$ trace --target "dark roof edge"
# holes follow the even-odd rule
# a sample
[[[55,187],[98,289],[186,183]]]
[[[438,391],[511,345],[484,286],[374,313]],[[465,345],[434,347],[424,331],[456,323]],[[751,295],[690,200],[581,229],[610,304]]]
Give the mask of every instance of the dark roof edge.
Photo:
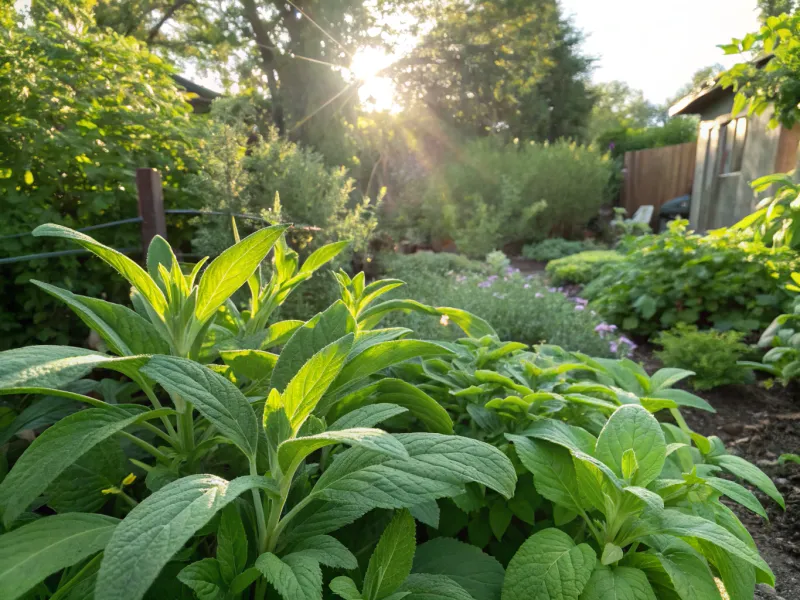
[[[172,74],[173,80],[187,91],[196,94],[200,97],[209,101],[213,100],[221,96],[221,93],[211,90],[193,82],[190,80],[178,74]]]

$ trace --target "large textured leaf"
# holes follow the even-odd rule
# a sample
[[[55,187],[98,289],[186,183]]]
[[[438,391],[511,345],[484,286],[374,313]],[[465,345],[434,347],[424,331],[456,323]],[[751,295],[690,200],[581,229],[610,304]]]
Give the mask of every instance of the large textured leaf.
[[[543,419],[532,423],[519,435],[544,440],[562,446],[571,451],[578,450],[590,454],[594,454],[596,441],[595,437],[582,428],[569,425],[563,422],[552,419]]]
[[[632,484],[644,487],[659,476],[666,460],[666,443],[658,421],[643,407],[636,405],[625,405],[616,410],[606,423],[597,439],[595,456],[611,468],[617,476],[623,477],[623,456],[628,449],[633,450],[638,468],[632,480]]]
[[[265,335],[260,344],[261,349],[267,349],[284,344],[288,341],[296,330],[300,327],[304,325],[304,321],[294,320],[286,320],[274,323],[267,328]]]
[[[676,368],[662,368],[652,375],[650,381],[651,389],[649,390],[651,393],[660,390],[669,388],[676,383],[696,374],[692,371]]]
[[[647,544],[651,546],[651,551],[667,574],[674,589],[682,600],[721,600],[720,594],[708,565],[700,554],[686,542],[670,536],[651,536]]]
[[[351,551],[335,538],[327,535],[317,535],[306,539],[292,546],[291,554],[308,557],[320,563],[333,568],[339,568],[349,570],[358,568],[358,561]]]
[[[413,572],[447,576],[458,584],[475,600],[497,600],[500,596],[504,578],[504,568],[495,558],[484,553],[478,548],[451,538],[436,538],[419,546],[414,557]]]
[[[407,409],[396,404],[384,403],[379,403],[361,407],[346,414],[338,419],[328,427],[328,431],[335,431],[359,427],[372,427],[380,423],[393,417],[408,411]]]
[[[373,508],[366,504],[345,504],[316,500],[311,502],[305,507],[290,521],[288,526],[281,535],[280,542],[287,544],[295,544],[303,540],[335,531],[355,521]]]
[[[638,569],[629,567],[618,567],[612,568],[601,566],[595,570],[586,586],[584,593],[580,596],[580,600],[657,600],[652,588],[644,572]]]
[[[682,513],[674,509],[666,509],[658,513],[652,513],[647,516],[648,525],[654,532],[682,537],[695,538],[709,542],[719,547],[752,565],[763,573],[770,585],[774,585],[774,575],[768,565],[760,556],[757,550],[750,547],[726,529],[715,523],[699,517]]]
[[[452,351],[436,343],[416,340],[393,340],[371,346],[358,355],[349,360],[329,390],[333,392],[389,367],[413,358],[423,358],[452,355]]]
[[[396,591],[411,572],[416,545],[415,534],[415,521],[408,511],[404,510],[397,513],[383,532],[375,550],[370,558],[367,570],[364,578],[363,595],[366,600],[382,600]]]
[[[744,487],[734,482],[725,479],[713,477],[708,477],[705,482],[715,490],[766,519],[768,518],[766,512],[760,502],[754,494]]]
[[[177,577],[180,581],[193,590],[198,600],[223,600],[225,596],[225,583],[222,577],[220,567],[220,562],[216,559],[210,558],[206,558],[188,565],[178,573]]]
[[[241,477],[229,482],[213,475],[192,475],[168,484],[144,500],[132,510],[114,532],[106,548],[97,581],[96,597],[105,600],[140,600],[171,557],[180,550],[196,531],[202,527],[220,510],[246,491],[257,488],[264,488],[277,494],[274,482],[266,478],[254,476]]]
[[[318,562],[310,558],[291,554],[281,558],[271,553],[265,553],[258,557],[254,566],[259,570],[284,600],[322,600],[322,574]]]
[[[0,352],[0,388],[35,387],[59,388],[85,376],[104,356],[94,351],[66,346],[29,346]]]
[[[337,502],[385,508],[399,508],[413,506],[425,501],[461,493],[465,484],[469,482],[481,483],[507,497],[513,496],[517,476],[508,458],[494,447],[480,441],[462,437],[436,434],[413,433],[394,436],[407,448],[410,459],[397,459],[362,448],[352,448],[342,453],[324,473],[312,491],[313,496]]]
[[[120,520],[103,515],[77,513],[49,516],[34,521],[0,537],[0,598],[11,600],[21,597],[30,589],[48,576],[81,561],[105,547]]]
[[[710,459],[709,462],[717,465],[728,471],[734,475],[747,481],[758,488],[785,509],[785,502],[782,496],[768,476],[756,466],[741,457],[725,454]]]
[[[39,237],[58,237],[72,240],[93,253],[115,269],[144,297],[158,314],[162,316],[166,313],[167,302],[164,295],[153,280],[142,267],[126,256],[84,234],[59,225],[51,224],[46,224],[38,227],[33,231],[33,235]]]
[[[265,385],[268,383],[275,365],[278,359],[278,355],[263,351],[250,349],[241,350],[220,351],[220,356],[225,363],[230,366],[233,372],[238,377],[244,377],[257,385]]]
[[[386,378],[346,396],[332,407],[330,416],[334,419],[339,419],[353,411],[370,405],[375,402],[393,404],[408,409],[431,432],[445,434],[451,434],[453,430],[453,422],[445,409],[433,398],[415,386],[399,379]]]
[[[447,576],[422,573],[412,573],[403,583],[397,594],[391,596],[392,600],[403,598],[407,600],[474,600],[472,596],[458,583]]]
[[[34,280],[30,281],[53,296],[60,299],[72,309],[87,326],[99,334],[113,352],[121,356],[127,356],[143,354],[169,354],[169,345],[161,336],[154,326],[134,311],[124,306],[89,297],[77,295],[67,290]]]
[[[318,351],[301,367],[286,387],[283,397],[284,408],[294,431],[297,431],[343,369],[354,338],[353,334],[348,334]]]
[[[199,283],[195,315],[199,322],[203,322],[210,318],[223,303],[247,281],[284,231],[287,226],[277,225],[259,230],[226,250],[210,263],[202,275]]]
[[[27,430],[35,430],[56,422],[80,408],[80,404],[72,400],[53,396],[49,396],[41,399],[25,408],[8,426],[0,431],[0,446],[4,445],[18,433]]]
[[[342,576],[336,577],[330,582],[329,587],[334,593],[345,600],[364,600],[354,581],[350,577]]]
[[[271,387],[283,392],[293,377],[311,357],[319,351],[355,330],[355,321],[347,308],[341,301],[337,301],[324,311],[307,322],[301,327],[297,328],[283,349],[275,366],[270,383]]]
[[[485,320],[467,311],[460,309],[448,307],[437,307],[436,310],[442,315],[447,316],[450,320],[461,328],[469,337],[478,339],[488,335],[491,336],[497,336],[496,332],[490,324]]]
[[[584,503],[579,488],[574,464],[568,450],[550,443],[519,436],[507,434],[506,437],[513,443],[520,461],[534,476],[534,484],[537,492],[558,505],[571,510],[580,510]]]
[[[235,504],[230,504],[222,510],[219,527],[217,531],[217,548],[216,555],[219,562],[219,572],[225,582],[230,584],[237,575],[245,570],[248,554],[248,542],[239,511]]]
[[[655,399],[661,399],[672,400],[679,406],[695,408],[715,413],[716,411],[708,402],[696,395],[684,390],[676,389],[664,389],[652,393],[649,396]]]
[[[97,444],[142,419],[148,417],[146,408],[132,405],[87,409],[66,417],[42,433],[26,450],[0,485],[0,507],[3,513],[3,521],[7,527],[46,489],[55,478]]]
[[[597,560],[595,553],[588,544],[576,545],[570,536],[558,529],[550,528],[539,532],[530,537],[520,548],[509,563],[502,591],[502,600],[577,600],[589,581]]]
[[[728,600],[751,600],[755,597],[756,571],[754,567],[745,561],[732,555],[721,548],[709,542],[699,540],[698,545],[704,555],[716,568],[728,594]]]
[[[352,446],[358,446],[397,458],[403,459],[409,457],[405,447],[391,435],[379,429],[367,428],[355,428],[337,431],[329,431],[310,436],[291,439],[284,442],[278,447],[278,456],[281,469],[285,473],[289,472],[289,466],[297,464],[312,452],[327,446],[340,443]]]
[[[330,261],[351,244],[350,240],[343,240],[325,245],[313,252],[306,260],[300,269],[300,273],[307,274],[312,273]]]
[[[194,361],[176,357],[156,356],[141,371],[157,382],[171,394],[178,395],[195,406],[199,412],[218,428],[221,434],[227,437],[249,457],[255,457],[258,443],[258,421],[251,405],[235,385],[220,375]]]

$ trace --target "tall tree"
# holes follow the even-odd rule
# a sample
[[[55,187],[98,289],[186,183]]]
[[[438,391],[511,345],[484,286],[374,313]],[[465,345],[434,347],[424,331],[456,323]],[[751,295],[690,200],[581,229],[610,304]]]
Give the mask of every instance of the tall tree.
[[[445,122],[453,124],[463,131],[481,134],[497,131],[507,131],[510,137],[541,140],[581,135],[593,101],[587,85],[592,61],[580,53],[581,34],[562,18],[556,0],[452,0],[435,6],[435,24],[408,56],[394,65],[392,71],[402,102],[407,108],[424,107]],[[419,17],[431,19],[434,15],[428,14]]]
[[[765,22],[769,17],[774,16],[776,17],[782,14],[792,14],[798,7],[797,0],[758,0],[758,9],[760,12],[760,19]]]
[[[605,132],[612,130],[639,129],[656,124],[659,116],[659,107],[645,99],[643,91],[633,89],[627,84],[621,80],[598,84],[595,90],[597,94],[597,100],[592,111],[589,131],[592,140]]]

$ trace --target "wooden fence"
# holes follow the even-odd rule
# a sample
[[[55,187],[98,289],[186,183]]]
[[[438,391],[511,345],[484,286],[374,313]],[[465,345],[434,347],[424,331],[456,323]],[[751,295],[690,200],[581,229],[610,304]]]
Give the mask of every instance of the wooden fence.
[[[691,194],[695,168],[696,141],[682,144],[631,152],[627,152],[624,157],[624,180],[621,193],[621,206],[627,210],[629,218],[642,205],[654,205],[654,211],[651,226],[655,229],[658,224],[658,213],[661,206],[666,202],[676,197]]]

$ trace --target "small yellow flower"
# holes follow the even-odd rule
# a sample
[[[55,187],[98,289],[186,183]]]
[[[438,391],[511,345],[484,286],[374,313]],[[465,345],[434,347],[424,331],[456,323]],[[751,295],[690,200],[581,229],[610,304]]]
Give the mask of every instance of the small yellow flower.
[[[135,482],[136,478],[136,476],[132,473],[131,473],[123,479],[122,484],[123,486],[127,486],[131,485]]]
[[[105,495],[118,494],[119,494],[121,490],[119,488],[115,487],[111,487],[109,488],[103,489],[101,493]]]
[[[440,324],[444,326],[448,325],[450,320],[449,316],[445,314],[443,314],[440,319]]]

